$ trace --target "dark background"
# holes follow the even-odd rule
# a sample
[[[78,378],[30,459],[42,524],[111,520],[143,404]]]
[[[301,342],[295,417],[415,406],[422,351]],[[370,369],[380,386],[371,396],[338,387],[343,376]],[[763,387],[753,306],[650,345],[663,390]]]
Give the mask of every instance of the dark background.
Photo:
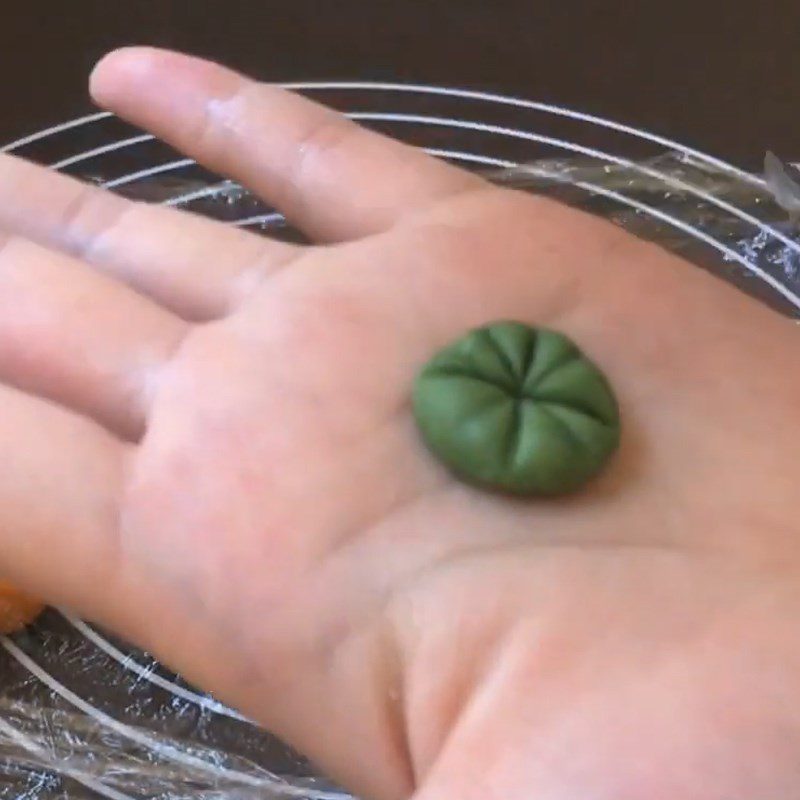
[[[800,157],[800,4],[797,0],[728,2],[632,0],[628,3],[515,0],[139,0],[36,0],[12,4],[6,0],[0,27],[0,62],[2,66],[0,142],[84,113],[89,107],[85,89],[87,74],[97,57],[118,44],[143,43],[171,46],[214,57],[269,80],[342,78],[411,80],[501,91],[578,108],[659,132],[751,168],[759,166],[765,147],[789,158]]]

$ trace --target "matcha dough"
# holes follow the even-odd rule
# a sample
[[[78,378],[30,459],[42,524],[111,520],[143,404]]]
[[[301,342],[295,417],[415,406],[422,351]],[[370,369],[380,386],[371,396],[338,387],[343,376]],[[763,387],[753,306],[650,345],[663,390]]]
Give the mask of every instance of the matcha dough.
[[[619,445],[620,430],[618,405],[607,381],[598,368],[566,337],[550,330],[538,329],[516,322],[500,322],[473,331],[438,353],[419,373],[414,389],[413,406],[418,426],[428,447],[451,471],[464,480],[491,489],[523,495],[554,495],[576,490],[599,472]]]

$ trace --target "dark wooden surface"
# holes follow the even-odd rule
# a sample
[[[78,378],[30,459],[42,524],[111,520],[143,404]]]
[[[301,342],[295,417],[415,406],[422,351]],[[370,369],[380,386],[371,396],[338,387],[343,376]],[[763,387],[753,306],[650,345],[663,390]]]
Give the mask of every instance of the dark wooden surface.
[[[86,76],[96,58],[113,46],[130,43],[166,45],[217,58],[269,80],[325,78],[413,80],[504,91],[602,114],[665,134],[750,167],[757,167],[767,146],[792,159],[800,156],[800,6],[797,0],[718,2],[696,0],[605,2],[558,0],[199,0],[34,0],[12,3],[6,0],[0,25],[0,140],[4,141],[87,111],[89,105],[85,90]]]

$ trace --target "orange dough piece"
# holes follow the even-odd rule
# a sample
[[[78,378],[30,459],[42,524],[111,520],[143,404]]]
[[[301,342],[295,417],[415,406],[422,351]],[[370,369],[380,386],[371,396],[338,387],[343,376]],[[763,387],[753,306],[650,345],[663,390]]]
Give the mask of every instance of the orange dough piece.
[[[17,631],[34,621],[45,607],[43,603],[21,592],[8,582],[0,580],[0,633],[9,633]]]

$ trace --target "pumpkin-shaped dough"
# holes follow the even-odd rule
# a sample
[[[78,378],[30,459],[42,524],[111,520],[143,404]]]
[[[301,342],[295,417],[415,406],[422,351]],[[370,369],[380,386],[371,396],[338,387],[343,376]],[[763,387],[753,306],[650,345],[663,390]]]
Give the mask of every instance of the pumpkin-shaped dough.
[[[427,446],[451,471],[464,480],[490,489],[522,495],[556,495],[576,490],[598,473],[618,447],[620,437],[619,410],[612,389],[602,373],[568,338],[556,332],[513,322],[501,322],[474,330],[437,354],[421,371],[415,384],[413,401],[415,417]]]

